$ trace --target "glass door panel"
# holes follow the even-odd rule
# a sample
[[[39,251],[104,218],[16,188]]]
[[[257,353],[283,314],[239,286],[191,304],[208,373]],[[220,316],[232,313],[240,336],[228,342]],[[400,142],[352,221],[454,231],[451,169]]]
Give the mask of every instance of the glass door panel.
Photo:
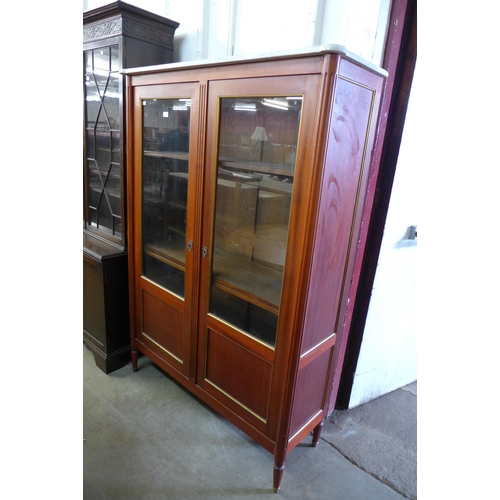
[[[85,85],[86,168],[85,177],[87,184],[86,228],[93,228],[118,238],[122,237],[121,173],[120,132],[120,94],[121,78],[119,74],[119,51],[117,45],[84,51]]]
[[[216,194],[210,310],[212,314],[272,346],[275,344],[287,243],[289,221],[302,102],[302,97],[294,95],[276,97],[220,98],[220,119]]]
[[[142,174],[142,233],[143,275],[157,284],[184,298],[184,291],[186,251],[187,201],[188,188],[190,99],[152,99],[143,101],[143,151]]]

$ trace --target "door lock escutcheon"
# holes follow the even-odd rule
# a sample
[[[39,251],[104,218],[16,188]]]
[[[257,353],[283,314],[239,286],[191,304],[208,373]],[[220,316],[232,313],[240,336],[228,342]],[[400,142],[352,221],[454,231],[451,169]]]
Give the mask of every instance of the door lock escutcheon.
[[[193,244],[192,240],[188,240],[188,245],[187,243],[188,249],[191,252],[193,249]]]
[[[202,253],[203,257],[207,257],[208,253],[208,250],[206,246],[203,246],[202,249]]]

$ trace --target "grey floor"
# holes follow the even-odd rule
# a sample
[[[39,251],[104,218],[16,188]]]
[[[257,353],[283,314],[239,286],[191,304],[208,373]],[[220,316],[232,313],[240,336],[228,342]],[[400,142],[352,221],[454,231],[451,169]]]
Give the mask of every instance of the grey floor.
[[[280,491],[277,495],[272,492],[273,456],[167,376],[145,357],[139,358],[139,372],[133,373],[130,364],[108,375],[98,369],[91,352],[83,346],[83,406],[84,410],[83,447],[83,496],[84,500],[229,499],[275,499],[389,500],[416,499],[416,428],[417,382],[348,411],[335,411],[325,424],[318,447],[312,448],[308,438],[288,455]]]

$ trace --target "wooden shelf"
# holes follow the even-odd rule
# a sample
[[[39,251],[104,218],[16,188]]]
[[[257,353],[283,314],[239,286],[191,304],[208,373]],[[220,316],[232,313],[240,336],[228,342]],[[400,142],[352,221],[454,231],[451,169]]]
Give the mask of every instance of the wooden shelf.
[[[227,168],[272,174],[277,175],[294,176],[294,165],[286,164],[278,164],[266,162],[245,160],[223,157],[219,157],[219,167]]]
[[[144,202],[151,204],[161,204],[161,203],[170,205],[180,209],[186,209],[186,205],[175,201],[169,201],[167,194],[167,190],[163,191],[155,187],[151,184],[150,184],[143,187],[143,198]],[[168,177],[171,177],[175,179],[181,179],[187,181],[188,179],[188,174],[184,172],[168,172]]]
[[[188,180],[188,173],[182,172],[169,172],[169,176],[180,179]]]
[[[120,188],[112,187],[105,186],[104,189],[108,195],[117,198],[121,198],[121,195]],[[96,192],[101,193],[103,190],[102,184],[98,183],[91,182],[89,186],[90,190]]]
[[[166,201],[162,195],[161,191],[153,187],[143,187],[143,201],[151,205],[165,204]]]
[[[250,183],[247,182],[240,185],[241,181],[235,178],[231,180],[230,180],[223,178],[218,178],[217,181],[218,185],[220,186],[220,185],[231,188],[241,187],[241,189],[245,189],[254,188],[257,186],[253,185],[251,187]]]
[[[275,314],[278,314],[283,274],[280,272],[262,265],[243,257],[241,257],[221,249],[216,248],[214,252],[213,267],[213,281],[214,285],[223,290]]]
[[[145,253],[150,256],[173,267],[182,271],[185,271],[185,245],[180,242],[169,242],[155,241],[145,246]]]
[[[112,173],[111,171],[108,176],[106,172],[105,177],[109,177],[108,178],[120,180],[122,178],[118,169],[112,169]],[[92,175],[98,176],[105,173],[94,167],[88,167],[88,172],[94,174]],[[111,165],[114,166],[118,167],[120,165],[116,164]]]
[[[282,273],[250,260],[220,249],[215,249],[214,257],[213,278],[214,285],[227,292],[275,314],[279,313],[279,304],[281,293]],[[179,270],[185,271],[185,249],[183,244],[175,244],[155,241],[145,246],[146,254]]]
[[[264,179],[264,180],[256,182],[250,182],[249,185],[255,187],[257,187],[263,190],[275,193],[280,194],[291,196],[293,189],[293,183],[289,182],[284,182]]]
[[[175,159],[187,161],[189,160],[189,154],[186,152],[161,151],[149,150],[144,150],[143,152],[144,156],[155,158],[170,159]]]
[[[187,210],[187,208],[186,204],[182,204],[177,202],[167,201],[167,204],[168,206],[178,210],[185,211]]]

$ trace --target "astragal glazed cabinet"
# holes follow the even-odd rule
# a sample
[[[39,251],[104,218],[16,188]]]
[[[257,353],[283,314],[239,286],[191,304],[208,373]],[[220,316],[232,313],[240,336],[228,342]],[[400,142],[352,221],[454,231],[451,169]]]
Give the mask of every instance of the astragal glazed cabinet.
[[[300,54],[280,54],[258,59],[231,59],[221,62],[180,63],[125,71],[127,83],[129,234],[129,275],[131,295],[131,339],[133,367],[136,371],[139,352],[144,354],[181,384],[274,455],[273,489],[279,491],[287,454],[311,432],[313,447],[317,444],[328,407],[336,355],[337,336],[344,316],[368,181],[384,71],[361,62],[340,47],[319,47]]]
[[[173,56],[173,39],[178,23],[118,0],[112,3],[83,13],[83,278],[83,336],[85,344],[93,353],[97,366],[107,374],[130,362],[128,279],[128,265],[126,231],[125,146],[124,101],[125,77],[119,72],[124,68],[172,62]]]

